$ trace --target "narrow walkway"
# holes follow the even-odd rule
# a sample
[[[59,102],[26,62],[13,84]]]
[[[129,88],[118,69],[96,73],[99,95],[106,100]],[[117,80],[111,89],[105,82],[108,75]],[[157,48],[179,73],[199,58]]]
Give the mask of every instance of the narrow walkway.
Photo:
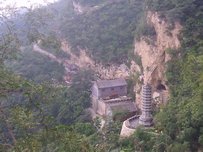
[[[34,44],[33,47],[33,51],[40,53],[44,55],[57,62],[60,64],[63,63],[62,59],[57,58],[56,56],[42,49],[36,44]]]
[[[71,75],[76,73],[75,68],[71,68],[76,66],[75,65],[75,64],[69,62],[69,59],[64,59],[66,60],[57,57],[51,53],[41,48],[36,44],[33,44],[33,51],[37,52],[46,56],[52,60],[57,62],[58,63],[63,65],[65,70],[64,81],[68,84],[72,83],[71,82]]]

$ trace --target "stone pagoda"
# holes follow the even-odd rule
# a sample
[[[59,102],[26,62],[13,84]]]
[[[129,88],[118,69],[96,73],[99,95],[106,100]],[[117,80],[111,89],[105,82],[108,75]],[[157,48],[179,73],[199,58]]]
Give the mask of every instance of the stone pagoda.
[[[152,89],[150,85],[148,84],[144,85],[142,87],[142,96],[141,101],[142,99],[141,111],[142,113],[140,117],[139,118],[139,124],[145,126],[145,127],[149,127],[153,125],[153,118],[151,112],[152,114]]]

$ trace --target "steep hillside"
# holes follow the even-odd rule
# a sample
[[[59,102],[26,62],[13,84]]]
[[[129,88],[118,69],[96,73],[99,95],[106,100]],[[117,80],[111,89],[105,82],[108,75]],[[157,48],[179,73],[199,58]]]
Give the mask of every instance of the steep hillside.
[[[148,12],[147,19],[148,20],[148,24],[151,24],[154,28],[156,33],[157,34],[152,37],[142,36],[140,39],[135,41],[135,54],[137,54],[141,57],[143,69],[144,81],[149,83],[153,85],[154,86],[156,86],[158,82],[156,81],[161,80],[162,80],[164,84],[166,81],[165,75],[166,69],[166,63],[170,60],[170,56],[167,51],[167,50],[172,49],[174,50],[179,48],[180,46],[180,42],[179,38],[181,27],[180,23],[176,22],[174,25],[173,29],[169,29],[170,23],[167,22],[166,19],[160,18],[158,13],[156,13]]]
[[[18,56],[14,62],[14,60],[8,61],[6,63],[7,67],[11,70],[25,78],[32,81],[39,83],[46,82],[53,83],[62,83],[63,81],[63,77],[65,73],[65,71],[63,65],[60,64],[53,60],[50,60],[50,58],[46,56],[44,56],[39,53],[33,51],[32,48],[33,47],[27,47],[19,53]]]
[[[125,62],[128,56],[130,50],[132,51],[133,47],[134,33],[136,29],[139,19],[143,12],[143,2],[137,0],[127,1],[122,0],[119,0],[106,3],[100,7],[95,11],[89,12],[82,14],[76,15],[71,19],[69,18],[63,21],[61,26],[63,33],[63,37],[70,43],[73,52],[77,53],[81,49],[87,50],[88,54],[94,58],[98,62],[109,63],[116,62],[120,63]]]
[[[140,56],[141,58],[141,63],[143,70],[142,72],[138,71],[135,72],[139,73],[142,77],[144,83],[148,83],[152,85],[153,89],[154,92],[159,90],[156,88],[162,84],[165,88],[164,100],[161,101],[162,103],[166,103],[169,96],[168,91],[169,91],[168,84],[166,76],[167,67],[167,63],[171,60],[171,57],[169,53],[170,50],[178,54],[178,51],[175,50],[181,47],[179,38],[182,27],[179,22],[174,22],[174,27],[170,28],[171,24],[172,23],[168,22],[166,18],[160,18],[160,14],[156,12],[150,12],[150,10],[147,14],[147,24],[150,24],[150,26],[154,27],[155,31],[156,34],[152,36],[142,36],[134,42],[135,48],[134,53]],[[140,106],[140,92],[136,91],[136,101]],[[141,90],[142,83],[137,83],[136,88],[137,90]]]
[[[164,107],[159,109],[155,117],[155,128],[159,134],[156,136],[151,135],[150,132],[145,131],[143,132],[138,131],[137,136],[141,137],[138,141],[142,141],[144,145],[151,143],[148,147],[144,147],[142,151],[151,151],[152,146],[154,151],[202,151],[203,142],[202,144],[203,108],[203,81],[202,77],[203,73],[203,53],[202,46],[203,34],[202,36],[203,28],[203,1],[199,0],[176,1],[172,0],[148,0],[149,11],[158,12],[159,16],[157,19],[157,13],[153,13],[149,15],[149,19],[154,25],[157,34],[155,39],[151,43],[150,39],[143,39],[135,44],[142,50],[142,46],[149,51],[160,51],[161,54],[154,57],[158,60],[158,65],[154,72],[152,67],[152,72],[144,71],[144,73],[150,74],[143,77],[153,83],[157,81],[157,79],[161,79],[163,83],[166,81],[170,91],[170,102]],[[139,54],[147,60],[143,61],[144,66],[152,64],[147,58],[153,61],[156,59],[150,57],[153,52],[150,55],[143,53]],[[163,74],[164,70],[163,67],[166,67],[166,79]],[[170,26],[166,29],[165,22]],[[180,41],[177,41],[177,35]],[[150,75],[153,76],[149,79],[148,79]],[[162,31],[166,30],[166,34]],[[137,141],[137,140],[136,136],[134,141]],[[148,44],[155,44],[154,46]],[[182,24],[182,27],[178,24]],[[167,58],[167,52],[169,56]],[[159,144],[161,140],[163,142]],[[168,61],[166,65],[166,61]]]
[[[7,22],[14,21],[18,25],[7,33],[1,33],[0,44],[0,151],[68,151],[73,152],[80,151],[89,152],[120,151],[125,152],[144,151],[170,152],[203,151],[203,20],[203,0],[147,0],[143,1],[137,0],[61,0],[55,4],[29,11],[23,15],[22,22],[16,18]],[[140,88],[143,83],[150,83],[156,93],[165,92],[166,102],[157,106],[153,112],[154,125],[151,129],[138,128],[132,136],[123,140],[118,139],[121,126],[121,122],[115,122],[109,117],[105,118],[105,125],[101,128],[100,118],[91,119],[88,109],[91,105],[91,84],[97,73],[96,78],[109,79],[124,77],[128,80],[128,87],[132,96],[136,95],[136,101],[139,105]],[[79,68],[72,77],[72,82],[69,86],[65,84],[55,85],[53,79],[60,81],[67,75],[68,65],[73,65],[73,70]],[[30,48],[21,52],[19,46],[24,44],[33,46],[35,52]],[[74,2],[83,9],[82,11],[75,9]],[[17,56],[17,60],[12,61],[7,59],[13,58],[13,52]],[[8,71],[9,66],[15,72]],[[12,28],[15,24],[9,24]],[[44,84],[47,79],[49,83]]]

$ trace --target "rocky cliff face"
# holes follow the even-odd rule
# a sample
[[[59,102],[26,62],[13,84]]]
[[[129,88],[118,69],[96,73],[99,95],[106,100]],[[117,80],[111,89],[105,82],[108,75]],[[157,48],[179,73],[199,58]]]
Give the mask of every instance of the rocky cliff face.
[[[70,48],[68,44],[69,43],[64,40],[62,40],[62,46],[61,48],[71,56],[70,60],[66,61],[69,63],[67,64],[72,64],[76,65],[81,68],[89,68],[93,70],[96,74],[99,79],[108,79],[123,78],[127,78],[129,75],[131,71],[125,64],[117,65],[116,64],[114,65],[105,66],[101,64],[95,62],[86,52],[86,50],[80,50],[80,54],[77,56],[71,52]],[[138,68],[136,65],[132,64],[132,68],[135,69],[135,65],[136,66],[136,70],[139,70],[139,66]]]
[[[143,70],[142,74],[143,74],[144,83],[148,83],[152,85],[154,91],[158,90],[157,89],[157,86],[161,84],[165,86],[167,92],[168,88],[166,83],[167,81],[165,76],[166,68],[166,64],[170,59],[170,57],[166,50],[169,49],[176,49],[180,47],[180,42],[178,38],[182,27],[181,26],[178,22],[175,22],[173,26],[164,18],[160,18],[158,13],[156,13],[148,12],[147,19],[148,24],[150,24],[154,27],[156,34],[155,36],[151,37],[147,37],[145,36],[141,37],[139,41],[136,40],[134,45],[135,47],[134,52],[140,56],[142,62]],[[139,93],[137,93],[138,102],[140,101],[139,97],[140,97]],[[137,88],[138,90],[140,86],[138,84]]]
[[[97,64],[92,58],[87,55],[86,50],[80,50],[79,56],[74,55],[70,50],[68,43],[66,41],[62,41],[62,50],[66,51],[71,55],[71,59],[69,60],[70,64],[74,64],[81,68],[90,68],[96,72],[98,78],[103,79],[125,78],[128,78],[131,74],[136,73],[142,74],[141,75],[140,79],[143,79],[144,83],[150,83],[155,93],[154,98],[160,97],[167,101],[168,94],[168,90],[167,81],[165,76],[166,68],[167,70],[166,63],[170,60],[170,56],[167,52],[167,49],[176,49],[180,47],[180,42],[178,38],[181,30],[182,29],[181,25],[176,21],[173,26],[164,18],[160,18],[158,13],[148,12],[147,19],[148,24],[150,24],[154,27],[156,34],[155,36],[145,36],[141,37],[139,41],[137,39],[134,44],[134,53],[139,55],[141,58],[142,68],[133,61],[132,61],[129,69],[125,64],[117,65],[113,65],[105,66],[101,64]],[[140,98],[141,82],[135,86],[136,94],[136,99],[139,106]],[[161,84],[166,88],[163,94],[157,93],[157,86]]]

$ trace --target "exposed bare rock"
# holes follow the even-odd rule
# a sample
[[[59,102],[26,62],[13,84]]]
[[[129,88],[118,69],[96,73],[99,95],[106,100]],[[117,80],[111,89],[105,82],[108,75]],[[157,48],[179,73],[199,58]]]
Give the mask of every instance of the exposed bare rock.
[[[110,79],[121,78],[125,78],[129,77],[130,71],[131,71],[125,64],[117,65],[104,66],[104,65],[96,63],[91,57],[89,57],[85,50],[80,49],[80,54],[77,56],[71,52],[70,48],[68,44],[65,40],[62,40],[62,50],[63,50],[69,54],[70,54],[71,58],[68,62],[70,63],[68,64],[74,64],[81,68],[89,68],[93,70],[94,70],[97,75],[98,78],[103,79]],[[139,67],[135,65],[138,70],[139,70]]]
[[[142,67],[141,67],[133,61],[131,61],[130,69],[124,64],[118,65],[114,64],[107,66],[102,65],[97,63],[86,53],[88,51],[80,49],[80,54],[77,56],[71,52],[71,50],[68,44],[69,43],[62,39],[62,50],[70,54],[71,58],[68,62],[72,64],[76,65],[81,68],[90,68],[96,72],[98,78],[103,79],[128,78],[132,73],[137,73],[141,75],[138,83],[135,87],[136,95],[136,99],[139,106],[140,96],[141,82],[149,83],[152,85],[153,91],[156,91],[156,88],[159,83],[165,86],[166,90],[164,94],[165,95],[164,99],[168,99],[168,88],[166,84],[167,81],[165,76],[166,68],[166,62],[170,61],[170,56],[168,55],[166,50],[170,48],[172,49],[176,49],[180,47],[180,42],[178,36],[182,28],[178,22],[174,22],[174,28],[168,27],[172,25],[164,18],[160,18],[158,13],[149,12],[147,18],[148,24],[151,24],[154,28],[157,36],[151,37],[141,37],[139,41],[135,41],[135,48],[134,52],[141,57]]]
[[[137,64],[133,61],[131,61],[130,72],[135,73],[136,72],[141,74],[142,70],[141,72],[141,69],[138,64]]]
[[[160,91],[156,91],[154,92],[152,97],[154,102],[155,106],[159,106],[158,107],[163,104],[166,104],[168,100],[168,90],[164,90]]]
[[[81,68],[83,68],[94,67],[95,63],[87,54],[85,50],[81,50],[79,56],[77,56],[73,53],[71,51],[70,46],[69,46],[67,41],[63,40],[62,39],[61,48],[61,49],[69,54],[71,55],[69,56],[71,56],[69,61],[68,62],[72,64],[74,64]]]
[[[180,42],[178,38],[180,32],[182,28],[180,24],[177,22],[174,23],[174,27],[170,29],[171,24],[166,21],[168,20],[159,17],[159,15],[156,11],[156,13],[148,12],[148,14],[147,18],[148,24],[151,24],[154,28],[156,33],[156,37],[141,37],[140,41],[135,41],[135,48],[134,52],[138,54],[141,58],[143,69],[144,82],[146,83],[150,83],[154,89],[152,90],[156,90],[157,84],[161,83],[166,86],[166,90],[168,90],[168,88],[166,84],[167,81],[165,76],[166,68],[166,64],[170,59],[169,53],[168,55],[166,51],[166,50],[170,48],[171,49],[176,49],[180,47]]]
[[[97,74],[98,72],[98,77],[102,79],[110,79],[121,78],[125,78],[129,76],[129,72],[130,72],[129,68],[124,64],[118,65],[114,65],[108,66],[106,67],[100,64],[97,64],[94,69],[96,72]]]

